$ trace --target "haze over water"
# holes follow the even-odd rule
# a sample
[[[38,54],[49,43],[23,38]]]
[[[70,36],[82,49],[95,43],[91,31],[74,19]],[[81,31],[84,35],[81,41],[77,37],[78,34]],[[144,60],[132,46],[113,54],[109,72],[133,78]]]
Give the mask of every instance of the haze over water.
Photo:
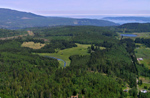
[[[150,16],[128,16],[124,15],[126,16],[118,15],[60,15],[60,17],[74,18],[83,19],[101,19],[110,21],[121,24],[128,23],[148,23],[149,22],[150,24],[150,21],[146,21],[140,20],[136,21],[138,20],[126,20],[112,19],[103,19],[106,17],[149,17],[150,19]]]

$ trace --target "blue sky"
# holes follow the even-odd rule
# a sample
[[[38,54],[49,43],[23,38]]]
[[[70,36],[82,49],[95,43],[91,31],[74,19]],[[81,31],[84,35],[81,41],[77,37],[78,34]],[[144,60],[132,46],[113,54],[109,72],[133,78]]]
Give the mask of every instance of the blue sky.
[[[132,16],[150,16],[150,0],[1,0],[0,3],[0,8],[8,8],[22,11],[31,12],[41,15],[50,16],[56,16],[75,15],[111,15]]]

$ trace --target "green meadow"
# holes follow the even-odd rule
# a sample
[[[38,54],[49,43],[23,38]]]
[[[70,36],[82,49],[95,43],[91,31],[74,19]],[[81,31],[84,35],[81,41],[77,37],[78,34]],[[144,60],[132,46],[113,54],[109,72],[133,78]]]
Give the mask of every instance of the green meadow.
[[[148,90],[150,87],[150,83],[144,83],[140,86],[138,85],[139,90],[142,90],[146,88],[144,88],[146,85],[147,89],[146,90],[150,91]]]
[[[142,80],[143,83],[150,83],[150,77],[147,77],[141,76],[140,75],[139,80]]]
[[[60,67],[59,65],[60,68],[64,67],[64,62],[60,60],[58,60]]]
[[[150,69],[150,48],[140,47],[135,49],[136,57],[139,58],[143,58],[143,60],[138,62],[141,64],[144,64],[146,67]]]
[[[137,35],[137,37],[142,38],[150,38],[150,32],[142,32],[140,33],[132,33],[135,34]]]
[[[77,47],[70,48],[62,50],[55,50],[58,52],[54,53],[38,53],[39,55],[44,56],[49,56],[61,59],[65,61],[66,62],[66,66],[69,66],[70,65],[70,61],[69,57],[72,55],[89,55],[88,50],[87,48],[91,46],[92,45],[80,44],[76,43]],[[63,62],[59,61],[60,65],[63,66]]]
[[[139,80],[142,80],[143,84],[142,82],[142,85],[138,85],[139,89],[140,90],[145,89],[144,86],[147,86],[147,89],[150,88],[150,78],[148,77],[141,76],[140,75]]]

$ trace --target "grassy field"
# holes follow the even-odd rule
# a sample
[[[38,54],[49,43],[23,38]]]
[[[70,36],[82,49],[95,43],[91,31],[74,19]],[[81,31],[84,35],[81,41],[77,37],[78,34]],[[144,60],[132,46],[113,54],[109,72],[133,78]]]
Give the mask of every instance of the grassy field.
[[[147,90],[149,93],[150,91],[149,89],[148,91],[148,88],[150,88],[150,83],[143,83],[140,87],[138,84],[139,90],[145,90],[143,89]],[[147,89],[145,89],[144,86],[148,87],[147,88]]]
[[[139,90],[145,89],[144,86],[147,86],[147,90],[150,92],[150,90],[148,90],[149,87],[150,89],[150,78],[149,77],[145,77],[141,76],[140,75],[139,80],[143,80],[141,81],[143,82],[141,86],[137,86],[139,87]]]
[[[23,47],[28,47],[34,49],[39,49],[45,46],[45,44],[38,43],[30,42],[25,42],[20,46]]]
[[[132,33],[136,35],[138,36],[136,37],[145,38],[150,38],[150,32],[143,32],[139,33]]]
[[[40,55],[45,56],[49,56],[62,59],[63,60],[66,62],[66,66],[69,66],[70,64],[69,56],[70,57],[72,55],[89,55],[88,50],[87,48],[91,46],[92,45],[78,44],[76,42],[77,47],[70,48],[62,50],[56,50],[59,52],[55,53],[37,53]]]
[[[145,77],[141,76],[140,75],[139,80],[142,80],[143,83],[150,83],[150,78],[149,77]]]
[[[150,69],[150,48],[146,48],[142,46],[142,47],[137,48],[135,49],[136,57],[139,58],[143,58],[143,60],[138,62],[141,64],[144,64],[146,67]]]
[[[64,62],[60,60],[58,60],[60,67],[64,67]]]

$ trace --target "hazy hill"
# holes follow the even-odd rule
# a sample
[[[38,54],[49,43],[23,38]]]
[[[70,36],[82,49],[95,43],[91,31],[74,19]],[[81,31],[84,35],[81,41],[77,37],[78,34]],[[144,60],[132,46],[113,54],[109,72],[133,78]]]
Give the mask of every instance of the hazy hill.
[[[113,21],[113,22],[122,24],[127,23],[136,23],[134,22],[139,23],[149,23],[150,21],[150,17],[135,17],[137,16],[133,17],[134,16],[130,17],[107,17],[103,18],[104,20]]]
[[[0,28],[16,29],[29,27],[42,26],[48,26],[65,25],[86,25],[103,26],[111,26],[118,25],[118,24],[108,21],[104,20],[88,19],[78,19],[70,18],[54,17],[47,17],[38,15],[31,13],[16,11],[17,10],[6,9],[0,8]]]

